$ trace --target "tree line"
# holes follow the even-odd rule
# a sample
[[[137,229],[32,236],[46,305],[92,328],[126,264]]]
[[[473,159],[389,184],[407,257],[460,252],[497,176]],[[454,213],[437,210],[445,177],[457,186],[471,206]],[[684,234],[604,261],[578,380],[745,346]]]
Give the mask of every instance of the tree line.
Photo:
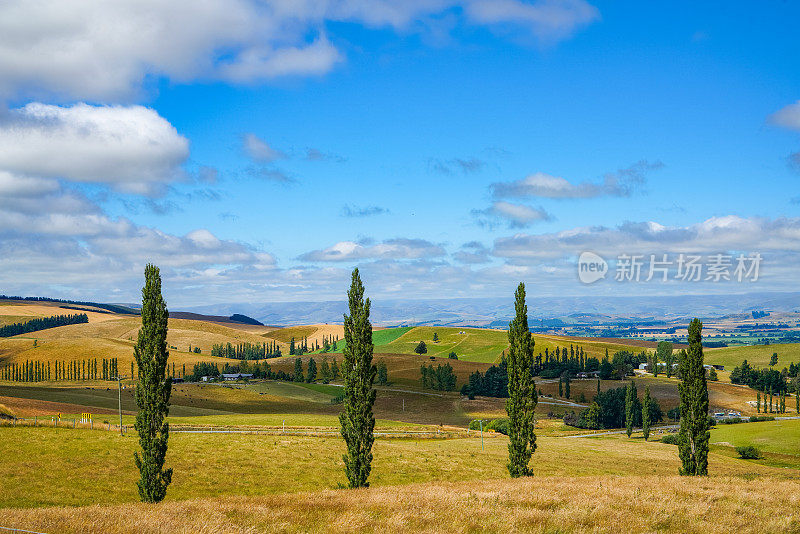
[[[54,381],[105,380],[115,380],[120,374],[119,362],[118,358],[114,358],[71,360],[73,361],[50,361],[28,360],[24,362],[7,364],[0,371],[0,379],[10,381],[31,382]],[[167,375],[171,377],[178,377],[179,370],[173,362],[171,369],[167,367]],[[135,366],[132,360],[130,371],[130,379],[135,378]],[[184,363],[181,378],[186,376],[186,368]]]
[[[0,327],[0,337],[9,337],[32,332],[63,326],[75,324],[88,323],[88,315],[84,313],[78,314],[58,315],[49,317],[37,318],[24,322],[7,325]]]
[[[282,356],[280,348],[275,340],[268,343],[253,343],[247,342],[234,345],[229,342],[225,344],[213,344],[211,351],[211,356],[215,357],[240,360],[262,360],[268,358],[276,358]],[[190,346],[190,353],[192,348]]]

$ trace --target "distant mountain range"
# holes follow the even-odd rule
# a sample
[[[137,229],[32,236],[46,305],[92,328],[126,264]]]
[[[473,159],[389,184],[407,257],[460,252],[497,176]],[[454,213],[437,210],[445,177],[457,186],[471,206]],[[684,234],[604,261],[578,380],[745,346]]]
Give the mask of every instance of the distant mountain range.
[[[555,320],[568,324],[578,322],[592,321],[621,323],[627,320],[648,320],[679,319],[684,317],[717,318],[737,314],[748,314],[756,309],[775,313],[800,311],[800,292],[786,293],[754,293],[735,295],[707,295],[624,297],[548,297],[528,299],[531,327],[536,322]],[[381,326],[398,325],[486,326],[506,327],[513,313],[513,301],[509,298],[470,298],[464,299],[381,300],[372,303],[371,317],[374,324]],[[312,302],[235,303],[189,307],[181,310],[205,314],[229,316],[239,313],[255,318],[265,324],[278,326],[302,324],[340,323],[347,308],[345,301]]]

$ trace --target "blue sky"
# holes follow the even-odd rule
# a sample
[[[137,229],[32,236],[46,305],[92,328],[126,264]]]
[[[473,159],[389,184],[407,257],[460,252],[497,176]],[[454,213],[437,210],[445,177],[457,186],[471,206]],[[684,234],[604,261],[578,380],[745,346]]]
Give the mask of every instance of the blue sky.
[[[162,265],[168,299],[183,306],[220,302],[332,299],[342,296],[351,268],[360,266],[372,295],[396,299],[509,295],[519,280],[541,295],[714,293],[796,289],[800,234],[800,92],[800,41],[795,36],[800,7],[793,3],[657,4],[637,2],[482,0],[411,2],[236,2],[191,3],[68,3],[0,7],[0,96],[6,109],[0,118],[0,251],[0,292],[135,301],[145,261]],[[591,286],[578,282],[575,258],[588,249],[611,261],[620,254],[763,254],[762,277],[751,283],[615,283],[612,276]]]

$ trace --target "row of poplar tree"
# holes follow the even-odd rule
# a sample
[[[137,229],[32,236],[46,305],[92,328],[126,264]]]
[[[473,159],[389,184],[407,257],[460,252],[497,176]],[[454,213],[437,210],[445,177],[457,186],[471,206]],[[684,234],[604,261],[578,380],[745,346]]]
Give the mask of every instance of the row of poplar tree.
[[[117,358],[97,360],[97,359],[52,362],[52,368],[50,361],[44,362],[36,360],[9,364],[3,367],[0,374],[4,380],[27,382],[90,380],[110,380],[119,375]]]

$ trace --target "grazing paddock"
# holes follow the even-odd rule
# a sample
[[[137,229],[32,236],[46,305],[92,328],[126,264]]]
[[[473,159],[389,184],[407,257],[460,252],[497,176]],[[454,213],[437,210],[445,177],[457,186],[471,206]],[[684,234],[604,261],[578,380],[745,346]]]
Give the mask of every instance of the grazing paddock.
[[[168,501],[229,495],[262,495],[332,489],[345,482],[341,457],[346,447],[339,437],[271,436],[243,434],[176,434],[171,435],[167,466],[176,469],[168,497]],[[0,479],[7,481],[0,489],[0,508],[13,507],[66,506],[131,502],[137,500],[135,483],[138,474],[131,458],[138,441],[133,432],[123,437],[111,432],[66,429],[0,427],[0,457],[19,459],[0,464]],[[506,478],[507,440],[503,435],[486,433],[482,452],[480,437],[442,440],[382,439],[375,442],[371,486],[381,486],[435,481],[442,482],[472,481],[481,487],[487,479]],[[541,436],[533,462],[533,469],[537,476],[567,477],[571,476],[628,475],[669,477],[677,472],[679,463],[675,446],[616,436],[574,439]],[[742,476],[750,474],[786,476],[786,471],[711,453],[709,471],[715,475]]]

